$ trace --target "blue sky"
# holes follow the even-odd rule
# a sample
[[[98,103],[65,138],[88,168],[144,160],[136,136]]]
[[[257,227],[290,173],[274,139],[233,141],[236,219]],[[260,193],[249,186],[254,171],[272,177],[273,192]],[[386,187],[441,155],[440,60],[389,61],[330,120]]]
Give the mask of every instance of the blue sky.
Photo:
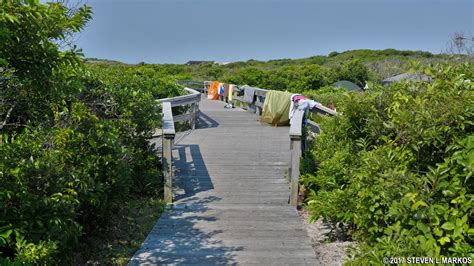
[[[136,63],[142,61],[149,63],[184,63],[190,60],[212,60],[220,62],[241,61],[252,59],[263,60],[286,58],[299,58],[317,55],[325,55],[332,51],[342,51],[356,49],[383,49],[390,48],[428,51],[438,53],[445,49],[447,41],[454,32],[463,32],[470,37],[474,35],[474,0],[411,0],[364,0],[360,1],[338,0],[233,0],[88,0],[87,4],[93,8],[93,19],[77,39],[77,45],[82,48],[85,56],[117,60],[128,63]]]

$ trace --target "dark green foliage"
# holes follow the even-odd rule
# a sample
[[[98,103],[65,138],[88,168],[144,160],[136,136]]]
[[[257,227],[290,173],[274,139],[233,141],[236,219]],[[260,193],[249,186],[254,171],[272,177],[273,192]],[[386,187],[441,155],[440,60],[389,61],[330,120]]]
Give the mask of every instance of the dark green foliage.
[[[318,65],[305,65],[300,69],[301,77],[299,81],[295,82],[297,84],[290,84],[294,86],[293,91],[297,91],[300,92],[306,89],[317,89],[328,84],[327,77],[327,73],[329,70],[323,68]]]
[[[80,89],[77,83],[77,73],[81,71],[80,61],[77,55],[78,51],[74,47],[64,50],[59,49],[57,43],[65,42],[69,36],[80,30],[91,17],[91,9],[85,6],[79,8],[76,12],[69,14],[67,8],[58,3],[40,4],[35,1],[4,1],[0,2],[1,7],[0,16],[0,26],[2,38],[0,38],[0,68],[14,69],[14,73],[21,85],[6,91],[2,91],[0,96],[15,107],[11,115],[21,119],[15,122],[22,124],[28,121],[38,120],[53,115],[47,105],[52,101],[56,102],[62,99],[67,99],[67,95]]]
[[[175,80],[160,78],[165,70],[146,65],[134,67],[120,65],[93,65],[85,66],[76,50],[65,50],[58,47],[71,34],[81,29],[90,17],[91,13],[89,7],[82,7],[74,12],[57,3],[41,4],[37,1],[1,1],[0,21],[1,25],[0,54],[0,115],[1,119],[0,156],[0,247],[1,262],[44,264],[60,263],[75,247],[85,234],[93,235],[99,227],[107,226],[110,215],[120,204],[136,195],[154,195],[160,193],[161,182],[158,158],[147,140],[160,123],[159,110],[155,99],[178,95],[181,91],[175,84]],[[176,75],[182,74],[182,69],[166,69]]]
[[[266,71],[260,69],[255,67],[247,67],[240,70],[239,70],[237,75],[233,77],[228,77],[226,81],[231,82],[238,84],[248,84],[252,86],[260,86],[264,84],[267,78],[267,74]]]
[[[361,265],[379,264],[384,257],[437,257],[444,256],[459,257],[474,256],[474,231],[472,227],[474,214],[474,184],[472,178],[474,170],[474,101],[473,64],[440,66],[419,70],[432,77],[432,82],[400,82],[386,88],[376,86],[370,91],[357,93],[332,91],[328,88],[322,95],[322,101],[327,101],[327,97],[336,97],[340,116],[321,118],[319,122],[323,130],[303,164],[303,184],[308,187],[307,204],[315,220],[320,216],[336,224],[344,225],[348,233],[360,242],[360,249],[354,262]]]
[[[358,60],[352,60],[347,63],[342,64],[336,67],[332,78],[336,81],[343,80],[347,80],[352,82],[356,84],[360,87],[364,87],[365,83],[368,81],[369,73],[367,66]]]
[[[283,67],[270,70],[265,70],[255,67],[247,67],[236,71],[235,75],[224,76],[223,81],[237,84],[246,84],[257,87],[264,88],[270,88],[274,90],[284,90],[296,92],[311,89],[317,89],[328,84],[328,78],[330,70],[315,64],[298,66],[294,65],[287,65]]]
[[[329,86],[325,86],[317,90],[305,90],[300,93],[311,99],[313,99],[321,103],[326,106],[333,104],[337,107],[342,103],[345,97],[350,97],[351,93],[357,93],[355,92],[351,92],[344,88]],[[315,116],[315,119],[319,119],[320,116]]]

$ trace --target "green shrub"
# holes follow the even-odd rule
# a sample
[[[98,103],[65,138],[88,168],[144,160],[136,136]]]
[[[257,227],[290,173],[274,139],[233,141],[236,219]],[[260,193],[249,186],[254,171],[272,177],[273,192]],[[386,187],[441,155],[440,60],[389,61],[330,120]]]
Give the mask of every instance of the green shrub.
[[[1,126],[0,149],[0,263],[53,264],[60,264],[85,234],[95,234],[97,228],[106,226],[111,213],[128,198],[144,194],[154,195],[160,192],[161,183],[160,166],[154,147],[150,146],[147,140],[160,125],[160,111],[155,99],[175,96],[183,93],[172,78],[163,78],[163,70],[156,70],[153,66],[95,65],[84,65],[77,50],[59,49],[58,44],[75,32],[79,31],[90,18],[91,10],[85,6],[73,11],[58,3],[41,4],[37,1],[2,1],[0,12],[0,107]]]
[[[384,257],[422,256],[429,257],[449,256],[453,257],[474,256],[474,236],[472,226],[474,214],[474,202],[472,177],[474,166],[474,99],[473,64],[440,66],[420,70],[433,78],[428,82],[400,82],[386,88],[375,86],[373,90],[361,93],[340,93],[337,98],[340,116],[320,118],[320,125],[323,131],[316,139],[312,149],[303,163],[302,183],[308,188],[307,203],[314,220],[321,216],[327,220],[344,225],[348,229],[347,233],[360,242],[360,249],[354,262],[358,264],[380,263]]]

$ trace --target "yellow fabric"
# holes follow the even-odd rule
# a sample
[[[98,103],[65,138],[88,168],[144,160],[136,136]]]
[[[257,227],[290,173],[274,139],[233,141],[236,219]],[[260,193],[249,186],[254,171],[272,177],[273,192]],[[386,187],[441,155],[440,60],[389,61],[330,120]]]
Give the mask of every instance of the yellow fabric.
[[[266,94],[265,102],[264,103],[262,112],[261,121],[270,124],[274,126],[282,126],[289,125],[289,113],[291,102],[291,93],[287,92],[269,90]]]
[[[228,100],[231,101],[232,101],[233,97],[233,90],[235,85],[231,84],[229,85],[229,89]]]

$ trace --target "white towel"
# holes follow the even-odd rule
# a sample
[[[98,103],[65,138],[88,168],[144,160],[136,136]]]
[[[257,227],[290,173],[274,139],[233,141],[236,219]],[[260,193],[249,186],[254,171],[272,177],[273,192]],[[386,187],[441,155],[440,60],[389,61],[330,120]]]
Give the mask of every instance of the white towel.
[[[298,103],[293,101],[293,97],[296,96],[301,95],[299,94],[293,94],[292,96],[291,94],[290,103],[291,101],[290,105],[289,116],[290,121],[294,114],[298,105]]]

